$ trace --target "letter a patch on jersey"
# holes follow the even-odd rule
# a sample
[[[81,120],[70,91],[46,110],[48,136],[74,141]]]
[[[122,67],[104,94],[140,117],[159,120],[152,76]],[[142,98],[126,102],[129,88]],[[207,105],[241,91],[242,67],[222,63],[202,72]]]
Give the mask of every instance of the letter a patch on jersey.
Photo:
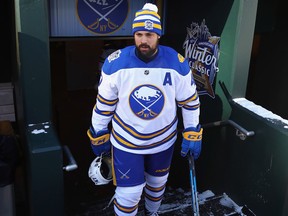
[[[168,71],[165,75],[163,85],[172,85],[172,80],[171,75]]]
[[[130,107],[134,114],[138,117],[142,119],[149,120],[153,119],[158,116],[161,112],[163,108],[165,99],[163,94],[161,90],[154,86],[150,85],[142,85],[137,87],[130,93],[129,100]]]

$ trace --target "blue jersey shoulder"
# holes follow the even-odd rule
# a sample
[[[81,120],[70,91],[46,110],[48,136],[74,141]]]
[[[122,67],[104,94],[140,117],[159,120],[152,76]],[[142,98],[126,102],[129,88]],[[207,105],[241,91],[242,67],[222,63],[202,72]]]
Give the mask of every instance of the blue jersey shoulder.
[[[135,46],[133,45],[116,51],[111,54],[107,57],[103,66],[103,70],[105,74],[112,74],[122,69],[131,68],[149,67],[150,68],[166,68],[173,69],[182,75],[188,74],[190,70],[188,62],[182,55],[177,52],[172,48],[167,46],[159,45],[159,53],[155,59],[148,63],[142,62],[135,54]]]
[[[129,67],[129,64],[127,63],[132,62],[135,57],[135,46],[129,46],[122,49],[117,50],[111,54],[107,57],[104,63],[103,68],[104,73],[108,74],[112,74],[117,71],[121,69]]]
[[[162,60],[160,61],[165,62],[165,66],[163,62],[163,67],[165,67],[170,68],[175,70],[179,73],[183,75],[187,75],[185,74],[189,73],[190,69],[187,59],[185,59],[182,55],[172,48],[167,46],[159,45],[159,53]]]

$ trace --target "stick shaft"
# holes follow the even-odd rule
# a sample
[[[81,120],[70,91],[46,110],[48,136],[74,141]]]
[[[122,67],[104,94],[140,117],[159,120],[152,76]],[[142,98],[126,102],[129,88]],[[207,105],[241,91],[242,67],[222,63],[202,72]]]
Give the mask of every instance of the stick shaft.
[[[196,178],[196,174],[195,170],[194,159],[192,155],[189,155],[188,158],[189,162],[190,174],[191,192],[192,198],[192,205],[194,216],[199,216],[199,207],[197,191]]]

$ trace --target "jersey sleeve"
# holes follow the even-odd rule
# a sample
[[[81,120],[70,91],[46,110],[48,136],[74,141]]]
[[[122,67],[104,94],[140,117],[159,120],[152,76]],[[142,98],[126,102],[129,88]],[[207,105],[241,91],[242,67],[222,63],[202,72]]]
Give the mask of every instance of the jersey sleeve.
[[[178,73],[180,74],[179,81],[177,84],[176,91],[176,98],[177,104],[180,108],[181,106],[182,112],[183,122],[184,128],[192,127],[196,127],[199,123],[200,108],[200,104],[199,97],[197,91],[196,85],[194,80],[192,71],[191,71],[187,60],[183,60],[182,64],[180,59],[180,65],[179,70],[182,70]]]
[[[118,100],[118,91],[116,83],[117,75],[117,74],[108,72],[110,68],[105,66],[105,64],[109,64],[109,63],[105,61],[103,68],[107,69],[107,73],[102,70],[102,72],[98,88],[98,92],[95,105],[92,112],[92,125],[94,129],[96,132],[103,129],[107,129],[108,125],[112,118],[114,114]]]

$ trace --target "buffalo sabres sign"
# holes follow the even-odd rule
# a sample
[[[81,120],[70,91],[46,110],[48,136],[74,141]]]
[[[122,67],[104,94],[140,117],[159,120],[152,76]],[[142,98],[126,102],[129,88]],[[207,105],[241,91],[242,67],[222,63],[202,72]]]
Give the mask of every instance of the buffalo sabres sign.
[[[164,96],[161,90],[154,86],[150,85],[143,85],[136,87],[131,93],[129,98],[129,102],[131,110],[133,111],[136,116],[142,119],[149,120],[153,119],[158,116],[161,112],[163,108],[164,104]]]
[[[83,26],[88,30],[94,33],[103,35],[112,33],[118,30],[122,26],[126,19],[128,14],[129,8],[128,0],[77,0],[77,13],[80,21]]]

